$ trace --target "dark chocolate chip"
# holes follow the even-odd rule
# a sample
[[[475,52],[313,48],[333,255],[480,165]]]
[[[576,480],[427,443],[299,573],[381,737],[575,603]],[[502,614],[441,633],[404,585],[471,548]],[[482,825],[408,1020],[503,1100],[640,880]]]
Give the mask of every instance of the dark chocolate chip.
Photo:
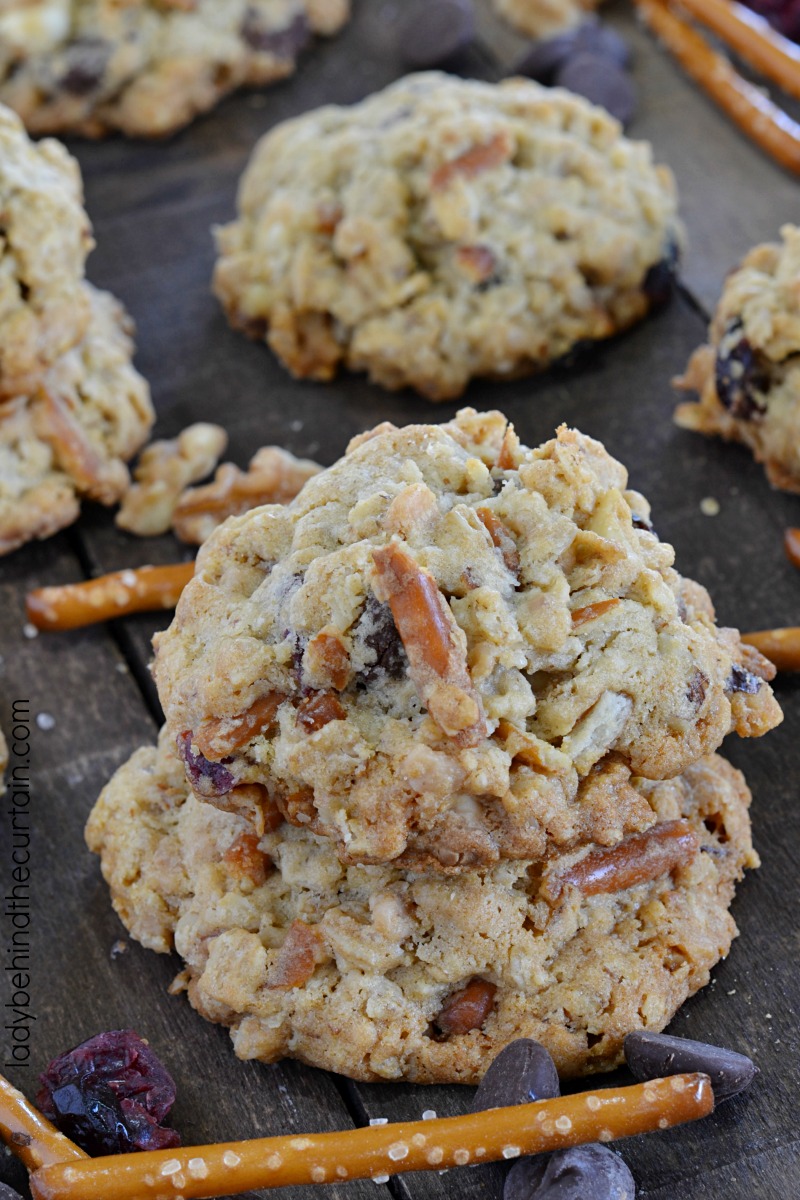
[[[369,596],[356,627],[356,637],[375,654],[375,660],[362,674],[363,683],[371,683],[382,673],[398,680],[406,675],[408,664],[407,656],[388,605],[379,603],[374,597]]]
[[[240,36],[251,48],[259,52],[269,52],[281,60],[292,61],[305,46],[310,38],[310,30],[304,14],[298,14],[286,28],[280,29],[266,27],[258,10],[249,6],[244,15],[240,28]]]
[[[749,420],[765,411],[766,407],[763,396],[769,389],[769,371],[761,356],[754,349],[748,339],[741,335],[742,322],[736,317],[728,324],[718,347],[715,368],[716,389],[719,400],[735,419]]]
[[[676,239],[670,236],[663,256],[660,260],[649,268],[643,280],[642,288],[652,307],[659,307],[667,303],[673,292],[679,260],[679,248]]]
[[[603,107],[624,125],[632,119],[636,105],[636,92],[631,79],[615,64],[593,52],[582,51],[569,57],[558,70],[555,77],[556,85],[566,88],[596,104]]]
[[[761,678],[752,673],[739,664],[733,664],[730,674],[726,682],[725,689],[728,693],[736,692],[756,695],[760,688],[762,683]]]
[[[233,761],[229,756],[218,763],[210,761],[198,751],[192,749],[193,736],[190,730],[177,736],[176,742],[179,754],[184,764],[187,776],[194,791],[200,795],[211,797],[224,795],[231,791],[235,782],[234,777],[224,764]]]
[[[545,85],[551,85],[557,72],[574,51],[577,31],[573,30],[540,40],[532,44],[514,68],[514,73],[527,76]]]
[[[587,20],[575,31],[574,52],[587,52],[605,59],[622,69],[629,67],[632,57],[630,48],[622,36],[609,26],[597,20]]]
[[[630,1171],[624,1161],[614,1152],[601,1144],[589,1144],[522,1159],[513,1166],[506,1179],[502,1200],[635,1200],[635,1184]]]
[[[473,43],[475,36],[475,19],[471,0],[406,0],[397,32],[397,45],[404,64],[411,69],[426,69],[446,65]]]
[[[531,1039],[521,1038],[510,1043],[492,1061],[475,1095],[471,1108],[472,1112],[554,1098],[560,1095],[559,1077],[552,1056],[543,1046]]]
[[[750,1058],[728,1049],[692,1040],[644,1031],[637,1031],[626,1035],[624,1042],[624,1053],[627,1064],[634,1076],[640,1081],[688,1072],[702,1072],[710,1077],[716,1103],[728,1098],[748,1087],[758,1070]]]
[[[65,70],[59,81],[59,85],[64,91],[77,96],[87,95],[99,85],[104,75],[111,53],[111,44],[102,37],[87,36],[77,38],[67,46],[64,55]]]

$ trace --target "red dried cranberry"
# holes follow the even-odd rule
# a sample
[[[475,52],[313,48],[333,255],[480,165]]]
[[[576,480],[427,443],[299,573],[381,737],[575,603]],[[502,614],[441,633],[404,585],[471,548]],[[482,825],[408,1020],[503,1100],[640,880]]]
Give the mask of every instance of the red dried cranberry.
[[[184,764],[188,778],[194,791],[200,795],[212,797],[228,794],[234,786],[236,780],[224,764],[233,761],[229,756],[217,763],[212,762],[199,752],[192,749],[193,736],[190,730],[177,736],[176,742],[179,754]]]
[[[715,371],[716,392],[722,405],[737,419],[750,420],[765,411],[766,405],[762,397],[769,387],[769,375],[765,364],[746,337],[741,335],[742,322],[737,318],[729,322],[721,339],[717,353]]]
[[[101,1033],[53,1060],[40,1078],[42,1086],[36,1100],[38,1108],[64,1133],[90,1154],[98,1155],[170,1148],[180,1145],[180,1134],[162,1124],[174,1103],[176,1092],[173,1080],[150,1047],[132,1030],[119,1030]]]

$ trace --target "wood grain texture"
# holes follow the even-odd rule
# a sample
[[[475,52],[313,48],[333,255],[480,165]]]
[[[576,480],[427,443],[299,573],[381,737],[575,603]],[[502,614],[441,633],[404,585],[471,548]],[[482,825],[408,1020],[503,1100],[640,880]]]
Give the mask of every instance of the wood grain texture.
[[[8,1074],[30,1093],[48,1057],[100,1029],[130,1024],[152,1040],[179,1080],[175,1120],[188,1141],[339,1127],[373,1117],[412,1118],[431,1107],[443,1116],[466,1110],[472,1093],[464,1088],[348,1084],[290,1062],[267,1068],[234,1060],[226,1032],[200,1021],[184,1001],[164,994],[177,964],[135,946],[112,961],[109,948],[125,933],[111,910],[96,860],[83,848],[82,825],[104,780],[135,746],[154,737],[157,702],[147,671],[150,638],[165,616],[137,617],[104,629],[27,640],[21,635],[23,590],[122,567],[170,561],[190,554],[170,537],[140,541],[115,529],[109,513],[90,508],[74,531],[0,561],[0,723],[7,724],[13,698],[30,697],[32,713],[49,711],[57,721],[52,731],[34,729],[36,932],[34,1065]],[[547,438],[562,420],[598,437],[630,467],[631,484],[649,496],[657,531],[676,546],[678,567],[711,587],[721,621],[753,628],[799,623],[800,577],[781,552],[782,528],[798,524],[798,500],[772,492],[746,452],[678,430],[670,420],[675,400],[669,384],[705,331],[699,306],[711,307],[724,274],[742,252],[796,213],[798,185],[747,145],[619,6],[610,17],[635,44],[641,107],[631,133],[652,139],[658,156],[677,172],[692,249],[684,268],[685,294],[632,332],[540,377],[502,385],[474,384],[464,402],[506,411],[528,444]],[[98,244],[88,266],[93,281],[118,293],[138,320],[139,365],[151,381],[159,416],[157,436],[172,436],[195,419],[220,420],[230,431],[229,458],[244,466],[258,445],[274,442],[329,464],[353,435],[378,421],[445,421],[457,405],[432,406],[411,394],[388,394],[353,376],[326,386],[292,380],[265,348],[231,332],[208,288],[214,256],[209,226],[233,217],[236,183],[255,139],[274,123],[324,101],[352,101],[397,77],[391,44],[375,43],[375,20],[399,0],[360,0],[355,23],[341,39],[314,49],[297,78],[262,94],[236,96],[168,144],[75,143]],[[753,1055],[762,1072],[749,1093],[727,1103],[706,1123],[623,1145],[644,1200],[777,1200],[800,1193],[800,1154],[794,1122],[798,1079],[796,914],[800,900],[797,869],[800,681],[777,681],[788,719],[761,743],[730,742],[726,750],[754,788],[754,834],[765,865],[744,882],[733,910],[743,934],[706,989],[673,1021],[673,1032],[726,1044]],[[398,1200],[500,1199],[501,1167],[408,1176],[389,1185]],[[483,14],[482,36],[499,61],[509,67],[522,43]],[[373,1184],[338,1187],[342,1200],[380,1195]],[[6,825],[0,827],[0,887],[7,884]],[[699,502],[709,495],[720,501],[719,516],[704,517]],[[21,1183],[13,1164],[0,1157],[0,1180]],[[295,1200],[311,1200],[316,1189],[296,1189]]]

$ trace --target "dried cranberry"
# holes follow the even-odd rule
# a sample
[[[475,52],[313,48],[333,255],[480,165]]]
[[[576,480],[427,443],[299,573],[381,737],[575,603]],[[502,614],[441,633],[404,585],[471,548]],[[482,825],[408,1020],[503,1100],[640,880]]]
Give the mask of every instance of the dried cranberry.
[[[119,1030],[101,1033],[53,1060],[40,1078],[42,1087],[36,1099],[37,1107],[64,1133],[90,1154],[108,1154],[171,1148],[180,1145],[180,1134],[162,1124],[174,1103],[176,1092],[173,1080],[150,1047],[132,1030]]]
[[[369,665],[361,677],[365,683],[372,683],[382,672],[393,678],[403,678],[407,672],[408,664],[407,656],[388,605],[379,603],[374,597],[370,596],[359,619],[356,631],[357,638],[375,654],[375,662]]]
[[[661,307],[670,299],[674,286],[679,260],[679,248],[676,240],[671,236],[661,259],[647,270],[643,283],[643,290],[652,307]]]
[[[267,52],[280,59],[290,61],[304,48],[310,37],[309,27],[304,14],[298,14],[286,28],[278,30],[265,27],[257,10],[251,6],[246,10],[240,29],[241,38],[252,48],[258,52]]]
[[[231,791],[235,783],[234,777],[224,764],[233,761],[229,756],[218,762],[212,762],[199,752],[192,749],[192,731],[185,731],[176,738],[177,747],[193,790],[201,796],[217,796],[224,795]]]
[[[761,686],[762,680],[739,664],[734,664],[725,686],[726,693],[737,692],[749,694],[756,694]]]
[[[769,389],[769,374],[766,366],[747,338],[741,335],[742,321],[735,317],[727,326],[718,346],[715,370],[716,389],[719,400],[735,419],[750,420],[767,408],[762,396]],[[760,399],[757,393],[763,394]]]
[[[65,70],[59,81],[61,89],[75,96],[84,96],[91,92],[101,83],[111,56],[111,43],[102,37],[94,36],[83,36],[75,39],[66,47],[65,58]]]

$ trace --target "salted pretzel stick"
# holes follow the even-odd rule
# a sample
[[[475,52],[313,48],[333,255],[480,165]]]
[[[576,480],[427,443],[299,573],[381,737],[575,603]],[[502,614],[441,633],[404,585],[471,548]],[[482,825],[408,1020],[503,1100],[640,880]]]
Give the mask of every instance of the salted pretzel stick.
[[[747,135],[788,170],[800,174],[800,126],[755,86],[741,77],[724,56],[714,51],[697,31],[671,11],[662,0],[634,0],[647,23],[687,72]]]
[[[800,48],[772,29],[766,20],[734,0],[680,0],[680,5],[705,26],[714,32],[742,58],[790,95],[800,99]]]
[[[741,640],[754,647],[774,664],[778,671],[791,672],[800,671],[800,627],[789,627],[741,634]]]
[[[548,1151],[599,1140],[605,1142],[677,1125],[709,1114],[715,1105],[708,1075],[684,1074],[627,1087],[607,1089],[445,1119],[374,1126],[327,1134],[275,1137],[200,1147],[122,1155],[46,1167],[30,1177],[34,1200],[189,1200],[226,1196],[257,1189],[386,1176],[410,1171],[442,1169]]]
[[[0,1076],[0,1135],[11,1151],[22,1160],[29,1171],[59,1163],[86,1159],[88,1155],[58,1130],[16,1089],[4,1077]]]
[[[784,548],[786,556],[791,563],[796,567],[800,568],[800,528],[790,528],[785,529],[784,536]]]
[[[80,583],[35,589],[26,596],[26,617],[37,629],[45,631],[61,631],[73,629],[143,611],[174,608],[184,587],[194,575],[194,562],[164,566],[149,566],[112,573]]]

